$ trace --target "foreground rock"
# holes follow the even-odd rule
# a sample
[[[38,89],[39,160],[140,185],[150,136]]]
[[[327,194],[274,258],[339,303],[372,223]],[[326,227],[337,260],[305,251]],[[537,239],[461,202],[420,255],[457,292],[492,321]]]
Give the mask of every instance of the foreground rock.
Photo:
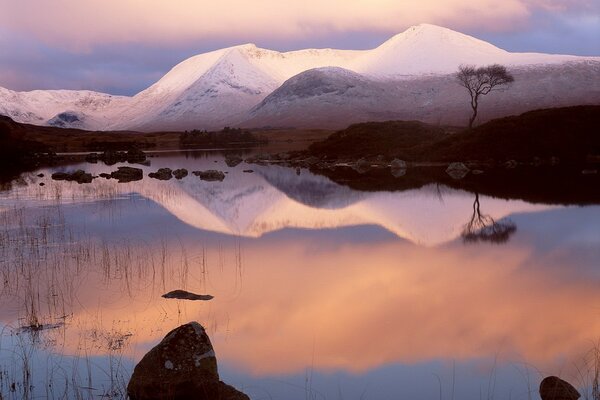
[[[148,400],[152,399],[171,400],[249,400],[248,396],[219,380],[216,356],[210,340],[203,327],[196,322],[191,322],[175,329],[168,333],[160,343],[148,352],[136,366],[127,388],[127,392],[131,400]]]
[[[207,301],[215,298],[211,295],[201,295],[193,293],[183,290],[175,290],[162,295],[163,298],[173,299],[192,300],[198,300]]]
[[[543,400],[578,400],[581,396],[577,390],[569,383],[555,376],[550,376],[543,379],[540,385],[540,395]]]
[[[148,175],[151,179],[152,178],[160,180],[168,180],[172,179],[173,175],[172,170],[169,168],[159,168],[157,172],[153,172]]]
[[[118,167],[118,170],[111,173],[110,175],[112,179],[117,179],[119,183],[125,183],[134,181],[138,181],[143,179],[143,170],[138,168],[128,167]]]
[[[205,171],[194,171],[193,174],[197,176],[202,180],[209,181],[222,181],[226,178],[224,172],[216,170],[207,170]]]
[[[53,173],[51,177],[53,180],[57,180],[74,181],[80,184],[87,183],[91,183],[94,178],[91,173],[87,173],[82,170],[77,170],[73,172],[61,172]]]

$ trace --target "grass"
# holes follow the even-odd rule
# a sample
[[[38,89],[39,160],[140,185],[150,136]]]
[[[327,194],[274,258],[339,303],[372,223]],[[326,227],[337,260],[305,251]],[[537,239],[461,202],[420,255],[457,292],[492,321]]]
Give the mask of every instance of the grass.
[[[451,162],[455,161],[502,162],[509,160],[530,161],[535,158],[546,159],[557,157],[561,163],[585,163],[587,156],[600,156],[600,106],[579,106],[532,111],[520,115],[493,120],[470,130],[459,130],[455,128],[430,125],[414,121],[394,121],[356,124],[333,134],[323,141],[312,144],[307,154],[329,159],[352,160],[382,156],[387,159],[397,158],[414,162]]]

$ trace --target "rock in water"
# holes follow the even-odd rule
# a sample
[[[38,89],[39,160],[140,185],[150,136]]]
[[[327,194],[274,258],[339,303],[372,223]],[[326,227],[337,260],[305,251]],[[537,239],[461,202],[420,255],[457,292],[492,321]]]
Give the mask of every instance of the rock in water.
[[[141,180],[143,179],[143,170],[138,168],[128,167],[118,167],[116,171],[112,171],[111,176],[113,179],[117,179],[119,183],[126,183]]]
[[[215,298],[211,295],[201,295],[193,293],[183,290],[174,290],[162,295],[163,298],[173,299],[194,300],[200,300],[207,301]]]
[[[186,169],[180,168],[182,169],[177,169],[173,171],[173,175],[176,179],[180,180],[187,176],[188,175],[188,171]]]
[[[454,179],[461,179],[465,177],[469,172],[470,171],[468,167],[464,164],[460,162],[455,162],[450,164],[449,164],[446,170],[446,173],[452,177]]]
[[[225,175],[222,171],[214,170],[207,170],[205,171],[193,171],[192,173],[197,176],[202,180],[207,181],[222,181],[225,179]]]
[[[228,167],[234,167],[241,163],[243,160],[242,158],[236,155],[229,155],[225,157],[225,163],[226,163]]]
[[[136,366],[127,388],[128,395],[131,400],[147,400],[151,399],[176,400],[249,400],[249,397],[219,380],[216,357],[210,340],[203,327],[198,322],[191,322],[175,329],[168,333],[160,343],[148,352]]]
[[[157,172],[153,172],[148,175],[151,179],[152,178],[160,180],[170,180],[173,176],[172,170],[169,168],[159,168]]]
[[[569,383],[555,376],[550,376],[543,379],[540,385],[540,389],[539,389],[542,400],[578,400],[581,396],[577,390]]]

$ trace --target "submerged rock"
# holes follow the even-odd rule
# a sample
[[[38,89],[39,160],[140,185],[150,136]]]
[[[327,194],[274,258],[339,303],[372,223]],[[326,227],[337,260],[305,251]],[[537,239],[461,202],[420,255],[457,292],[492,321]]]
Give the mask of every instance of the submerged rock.
[[[215,298],[211,295],[201,295],[193,293],[183,290],[175,290],[162,295],[163,298],[173,299],[192,300],[198,300],[207,301]]]
[[[249,400],[248,396],[219,380],[216,356],[210,340],[203,327],[198,322],[191,322],[175,329],[168,333],[160,343],[148,352],[136,366],[127,388],[127,392],[131,400],[147,400],[151,399],[172,400],[185,400],[189,399],[202,400]]]
[[[173,176],[172,171],[170,168],[159,168],[157,172],[153,172],[148,175],[151,179],[152,178],[160,180],[168,180],[172,179]]]
[[[222,171],[214,170],[207,170],[205,171],[194,171],[193,174],[197,176],[202,180],[209,181],[222,181],[225,179],[225,175]]]
[[[540,389],[539,389],[542,400],[578,400],[581,396],[577,390],[569,383],[555,376],[550,376],[543,379],[540,385]]]
[[[118,170],[111,173],[111,177],[118,180],[119,183],[124,183],[141,180],[143,179],[143,170],[138,168],[130,167],[118,167]]]
[[[450,164],[449,164],[446,170],[446,173],[452,177],[454,179],[462,179],[468,174],[470,170],[464,163],[459,162],[455,162]]]

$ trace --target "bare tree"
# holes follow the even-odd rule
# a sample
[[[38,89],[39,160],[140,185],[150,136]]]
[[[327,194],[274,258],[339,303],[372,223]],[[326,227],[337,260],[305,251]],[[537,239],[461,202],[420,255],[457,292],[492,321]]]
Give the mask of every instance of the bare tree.
[[[514,77],[507,71],[506,67],[497,64],[476,68],[475,66],[467,65],[461,65],[456,76],[461,86],[465,87],[468,91],[471,99],[471,105],[473,113],[469,121],[469,128],[472,128],[473,123],[477,116],[479,97],[487,94],[503,85],[509,84],[514,81]]]
[[[508,241],[511,235],[515,233],[517,228],[515,224],[509,220],[499,221],[495,221],[491,216],[482,214],[480,210],[479,194],[476,192],[473,207],[473,213],[470,220],[465,226],[461,235],[465,243],[488,242],[496,244],[504,243]]]

